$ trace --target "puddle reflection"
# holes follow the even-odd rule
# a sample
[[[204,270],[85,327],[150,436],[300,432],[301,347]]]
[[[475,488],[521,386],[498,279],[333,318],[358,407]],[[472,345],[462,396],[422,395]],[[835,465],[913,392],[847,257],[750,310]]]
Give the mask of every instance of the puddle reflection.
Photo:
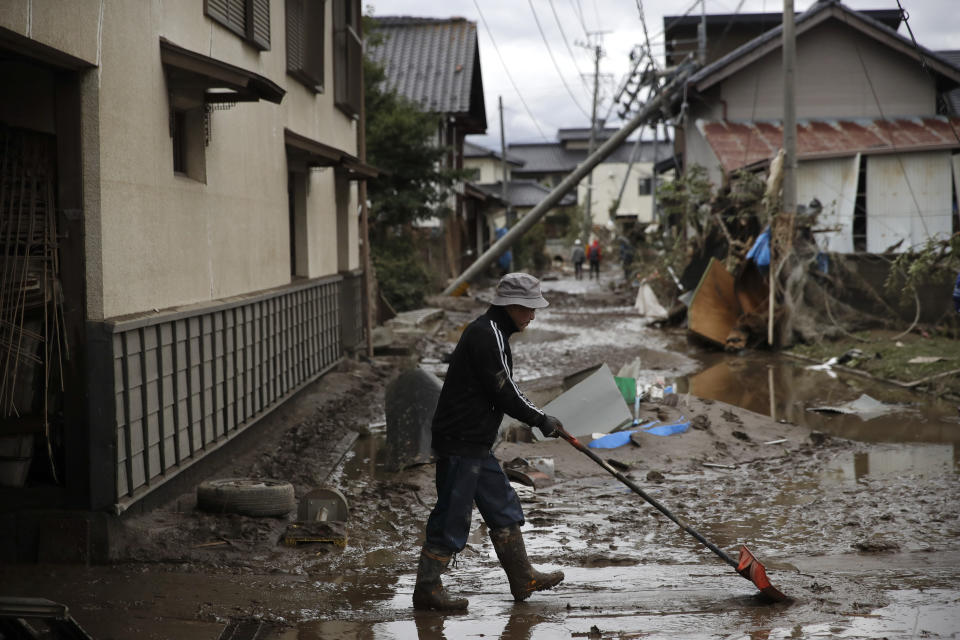
[[[823,480],[828,483],[842,483],[855,482],[866,476],[913,475],[926,478],[960,470],[960,450],[955,444],[914,444],[901,446],[896,449],[851,453],[838,456],[829,463],[823,475]]]
[[[953,404],[929,395],[850,375],[832,378],[823,372],[807,370],[804,365],[782,357],[753,353],[740,356],[721,354],[710,355],[706,368],[695,374],[674,379],[678,392],[729,403],[758,413],[841,437],[868,442],[909,442],[960,443],[960,429],[956,420],[957,409]],[[882,402],[903,405],[903,410],[865,421],[856,415],[821,414],[808,411],[808,407],[840,404],[856,398],[865,393]]]

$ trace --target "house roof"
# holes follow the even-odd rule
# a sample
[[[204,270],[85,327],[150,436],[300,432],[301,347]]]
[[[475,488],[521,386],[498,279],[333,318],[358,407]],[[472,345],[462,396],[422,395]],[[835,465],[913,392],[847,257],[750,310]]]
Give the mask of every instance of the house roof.
[[[515,175],[534,174],[569,173],[588,156],[586,149],[567,149],[558,142],[551,143],[518,143],[509,145],[508,153],[523,160],[523,167],[512,170]],[[602,162],[607,163],[628,163],[636,141],[628,140]],[[652,162],[654,158],[654,142],[645,140],[641,143],[634,162]],[[658,160],[673,154],[673,148],[671,142],[659,142]]]
[[[944,95],[950,114],[954,116],[960,116],[960,87],[947,92]],[[945,51],[940,51],[936,52],[941,58],[951,63],[956,67],[960,67],[960,50],[949,50]]]
[[[571,141],[589,141],[591,130],[588,126],[583,128],[560,128],[557,132],[557,139],[562,142]],[[597,130],[596,140],[607,140],[620,130],[615,127],[605,127]]]
[[[507,181],[507,197],[511,206],[516,207],[533,207],[538,204],[550,193],[550,189],[533,180],[521,180]],[[502,182],[475,185],[490,195],[499,197],[502,192]],[[572,206],[576,204],[576,195],[572,190],[563,196],[555,206]]]
[[[492,158],[499,161],[502,157],[501,153],[473,143],[469,141],[464,141],[463,150],[463,158]],[[512,154],[508,153],[506,159],[508,163],[517,166],[522,166],[524,161]]]
[[[853,10],[836,0],[821,0],[796,17],[795,25],[797,37],[829,19],[836,19],[868,36],[881,41],[885,44],[919,61],[922,53],[928,66],[935,74],[947,79],[947,83],[954,86],[960,85],[960,69],[925,47],[914,45],[912,41],[866,13]],[[782,24],[768,31],[701,69],[690,77],[687,85],[702,92],[737,72],[758,59],[782,47]]]
[[[911,119],[808,120],[797,123],[797,155],[799,160],[848,156],[858,153],[872,154],[960,148],[960,118],[928,117]],[[698,121],[697,125],[726,172],[753,165],[771,159],[782,145],[783,134],[780,122],[756,122]]]
[[[383,41],[372,47],[369,52],[372,59],[384,67],[387,87],[419,105],[425,111],[457,116],[467,128],[467,133],[484,133],[487,125],[484,102],[476,23],[462,18],[427,18],[403,16],[377,17],[374,31],[383,36]]]

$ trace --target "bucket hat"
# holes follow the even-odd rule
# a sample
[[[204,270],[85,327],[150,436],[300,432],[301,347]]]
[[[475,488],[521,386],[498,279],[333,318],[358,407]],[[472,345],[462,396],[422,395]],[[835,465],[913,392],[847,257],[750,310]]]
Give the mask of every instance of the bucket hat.
[[[498,306],[518,305],[529,308],[536,309],[547,307],[549,303],[544,299],[541,293],[540,281],[533,276],[526,273],[515,272],[504,275],[499,282],[496,288],[492,304]]]

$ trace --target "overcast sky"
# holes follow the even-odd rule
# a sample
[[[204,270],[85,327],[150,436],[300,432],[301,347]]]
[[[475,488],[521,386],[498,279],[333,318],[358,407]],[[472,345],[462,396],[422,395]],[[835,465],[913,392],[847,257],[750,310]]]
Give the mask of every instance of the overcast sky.
[[[631,48],[645,41],[639,9],[642,5],[651,47],[661,64],[663,60],[663,15],[700,14],[700,0],[433,0],[365,0],[365,12],[377,16],[464,17],[477,23],[488,127],[487,135],[470,139],[491,148],[500,148],[498,97],[503,97],[506,143],[554,140],[557,128],[589,126],[592,86],[593,52],[585,43],[600,41],[604,54],[600,61],[601,97],[598,118],[610,112],[611,98],[629,70]],[[918,42],[931,50],[960,49],[960,0],[899,0],[909,16],[909,24]],[[783,0],[706,0],[706,13],[749,13],[782,11]],[[897,9],[897,0],[847,0],[846,5],[856,9]],[[794,0],[797,12],[809,9],[815,0]],[[615,107],[607,125],[617,126]],[[908,37],[907,29],[902,23],[898,31]]]

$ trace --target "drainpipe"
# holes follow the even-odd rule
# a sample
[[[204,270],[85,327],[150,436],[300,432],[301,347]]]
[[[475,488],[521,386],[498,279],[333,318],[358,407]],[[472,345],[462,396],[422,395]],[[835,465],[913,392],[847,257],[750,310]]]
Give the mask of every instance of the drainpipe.
[[[443,291],[443,295],[459,296],[465,292],[470,281],[486,269],[492,262],[544,216],[549,211],[573,188],[601,162],[610,155],[641,125],[658,112],[677,90],[684,86],[693,68],[689,66],[680,70],[677,75],[660,93],[656,98],[649,102],[621,129],[590,155],[537,205],[517,222],[505,235],[495,242],[472,264]]]

